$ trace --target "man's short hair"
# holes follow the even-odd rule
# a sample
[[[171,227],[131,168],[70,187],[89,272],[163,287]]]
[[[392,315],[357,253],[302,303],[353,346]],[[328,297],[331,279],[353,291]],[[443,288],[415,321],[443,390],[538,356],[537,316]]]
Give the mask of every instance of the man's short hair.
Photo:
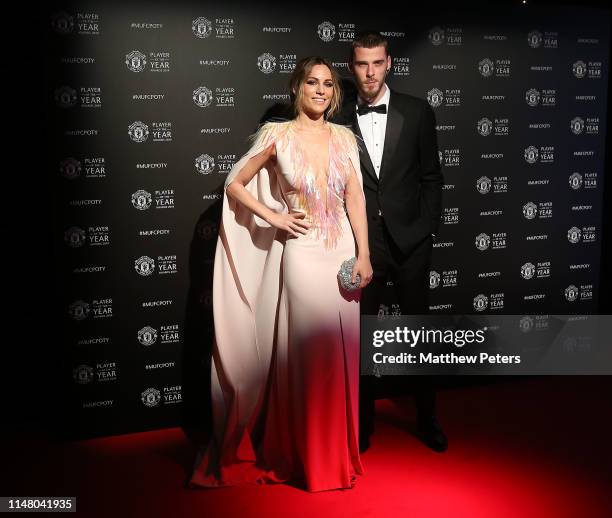
[[[378,32],[374,31],[365,31],[358,33],[352,43],[349,61],[351,64],[353,61],[355,48],[361,47],[366,48],[384,47],[387,56],[389,55],[388,44],[388,40]]]

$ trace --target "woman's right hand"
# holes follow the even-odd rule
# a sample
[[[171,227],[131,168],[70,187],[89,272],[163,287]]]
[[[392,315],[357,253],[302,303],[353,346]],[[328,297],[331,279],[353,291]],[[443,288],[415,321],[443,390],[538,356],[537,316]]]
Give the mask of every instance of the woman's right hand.
[[[268,217],[268,223],[276,228],[287,231],[287,232],[295,237],[298,237],[297,231],[302,234],[307,233],[311,225],[309,221],[305,220],[305,213],[274,213]]]

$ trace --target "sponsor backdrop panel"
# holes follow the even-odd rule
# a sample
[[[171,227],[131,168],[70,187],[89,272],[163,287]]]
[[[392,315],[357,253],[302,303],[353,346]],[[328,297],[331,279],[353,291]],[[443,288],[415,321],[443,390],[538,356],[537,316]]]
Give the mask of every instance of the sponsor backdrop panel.
[[[445,180],[442,219],[432,259],[430,308],[433,313],[589,313],[597,311],[600,266],[607,101],[609,28],[599,10],[511,8],[451,15],[421,14],[405,19],[384,12],[374,17],[340,7],[326,6],[325,15],[300,5],[287,9],[181,2],[169,6],[136,4],[104,7],[86,3],[50,8],[46,19],[47,97],[50,112],[48,170],[56,179],[54,228],[65,362],[66,408],[72,433],[79,435],[114,433],[177,425],[186,416],[205,419],[212,333],[211,300],[212,263],[218,229],[220,192],[228,171],[247,149],[247,139],[264,119],[286,115],[287,83],[298,59],[312,53],[328,57],[350,86],[347,58],[354,33],[370,27],[379,30],[389,38],[394,63],[388,82],[390,87],[428,100],[436,116],[440,161]],[[398,314],[402,310],[389,294],[378,314]]]

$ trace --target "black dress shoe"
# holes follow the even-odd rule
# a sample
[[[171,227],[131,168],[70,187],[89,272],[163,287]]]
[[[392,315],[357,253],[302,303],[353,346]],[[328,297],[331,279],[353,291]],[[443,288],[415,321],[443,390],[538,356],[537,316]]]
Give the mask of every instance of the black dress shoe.
[[[443,452],[447,450],[448,446],[448,440],[436,418],[434,416],[424,419],[419,419],[417,423],[417,435],[422,441],[425,444],[433,450],[437,452]]]

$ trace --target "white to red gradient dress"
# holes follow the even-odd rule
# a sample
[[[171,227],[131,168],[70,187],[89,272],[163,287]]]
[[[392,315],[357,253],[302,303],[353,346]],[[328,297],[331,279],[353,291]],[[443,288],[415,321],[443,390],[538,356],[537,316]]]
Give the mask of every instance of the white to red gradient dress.
[[[215,329],[212,370],[212,388],[214,433],[209,445],[198,454],[189,484],[190,488],[256,484],[291,481],[312,492],[352,487],[358,475],[363,474],[358,445],[359,330],[359,292],[344,292],[336,279],[341,263],[355,255],[355,241],[344,205],[344,188],[350,175],[355,175],[362,186],[357,145],[352,130],[330,123],[329,165],[327,176],[315,173],[310,165],[317,161],[310,154],[319,151],[302,148],[293,121],[262,125],[249,152],[234,166],[226,181],[226,187],[251,157],[275,143],[277,160],[264,166],[246,187],[262,203],[278,212],[304,212],[312,225],[307,234],[294,238],[272,227],[224,194],[222,218],[214,265],[213,306]]]

